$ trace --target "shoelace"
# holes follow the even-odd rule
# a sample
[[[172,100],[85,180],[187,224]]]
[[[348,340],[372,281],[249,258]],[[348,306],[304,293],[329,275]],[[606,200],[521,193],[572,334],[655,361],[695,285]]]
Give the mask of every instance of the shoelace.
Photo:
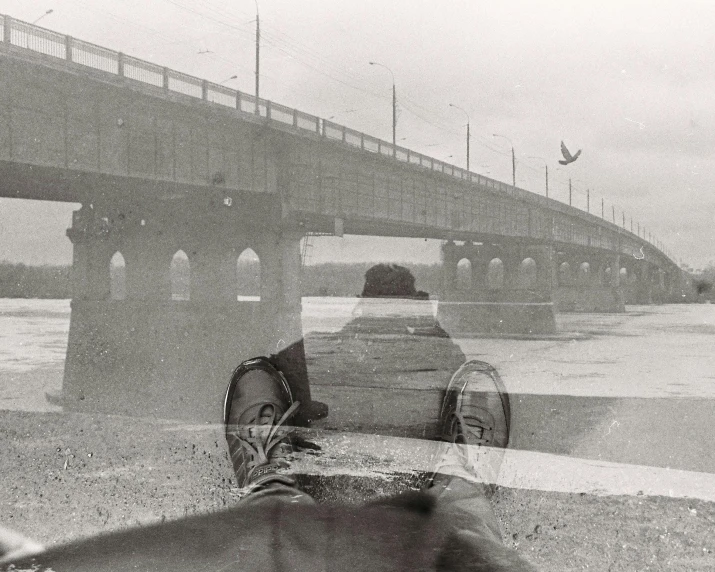
[[[454,435],[444,434],[441,437],[442,440],[454,443],[461,437],[463,442],[467,442],[467,437],[466,432],[470,433],[471,444],[478,445],[483,445],[488,444],[487,440],[484,436],[486,432],[485,427],[473,424],[469,425],[462,414],[457,412],[452,413],[458,421],[458,430]]]
[[[255,468],[269,463],[272,451],[287,437],[294,431],[294,427],[289,427],[284,425],[292,415],[294,415],[301,402],[294,402],[285,412],[279,420],[275,423],[276,415],[274,407],[271,414],[257,423],[239,426],[236,435],[242,447],[248,455],[247,472],[249,478]]]

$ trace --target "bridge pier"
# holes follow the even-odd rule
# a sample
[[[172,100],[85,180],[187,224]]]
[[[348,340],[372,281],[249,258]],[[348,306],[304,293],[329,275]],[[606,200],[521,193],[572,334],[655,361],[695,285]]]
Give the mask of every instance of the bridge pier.
[[[649,265],[647,262],[641,261],[636,265],[635,270],[636,279],[635,286],[635,303],[643,305],[652,304],[653,302],[653,293],[651,273]]]
[[[551,253],[549,247],[530,247],[526,250],[520,245],[498,245],[465,243],[460,246],[449,240],[443,247],[443,290],[438,303],[437,320],[450,335],[491,334],[519,334],[534,335],[555,333],[556,329],[551,293],[550,267]],[[467,288],[458,288],[458,264],[465,258],[471,266],[471,282]],[[523,263],[528,256],[536,266],[533,276],[524,277]]]
[[[302,351],[299,233],[284,232],[243,215],[206,208],[199,214],[199,206],[166,209],[165,205],[143,205],[144,213],[133,217],[125,204],[84,205],[73,217],[73,223],[67,234],[73,242],[73,296],[63,388],[63,405],[72,409],[215,422],[220,421],[221,399],[231,373],[240,361],[256,355],[274,354],[282,350]],[[260,300],[237,301],[237,258],[249,246],[259,257],[261,269]],[[186,255],[190,276],[188,284],[189,299],[177,299],[177,277],[171,274],[172,256],[181,249]],[[126,287],[124,299],[110,299],[111,286],[110,261],[117,251],[125,260]],[[311,401],[308,384],[294,387],[297,399]]]
[[[558,274],[554,296],[554,301],[558,312],[582,312],[617,313],[625,311],[624,297],[620,274],[620,256],[616,255],[608,257],[594,255],[586,253],[574,252],[576,253],[562,253],[558,259]],[[615,268],[619,270],[610,271]]]

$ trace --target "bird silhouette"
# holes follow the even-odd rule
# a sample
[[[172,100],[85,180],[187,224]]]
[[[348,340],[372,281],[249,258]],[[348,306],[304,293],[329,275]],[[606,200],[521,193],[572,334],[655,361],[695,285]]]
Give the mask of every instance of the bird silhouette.
[[[563,165],[567,165],[573,162],[578,158],[581,153],[580,148],[573,156],[569,151],[562,140],[561,142],[561,150],[564,160],[559,160],[559,163]]]

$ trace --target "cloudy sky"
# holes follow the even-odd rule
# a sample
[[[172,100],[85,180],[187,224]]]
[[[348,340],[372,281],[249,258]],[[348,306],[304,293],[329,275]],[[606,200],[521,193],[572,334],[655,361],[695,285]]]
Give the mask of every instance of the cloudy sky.
[[[591,211],[599,213],[602,196],[609,217],[615,204],[617,219],[638,222],[664,242],[676,257],[699,269],[715,257],[715,2],[686,0],[568,2],[447,0],[258,0],[263,40],[261,47],[261,96],[390,140],[391,136],[391,75],[386,69],[368,64],[372,60],[392,69],[397,87],[398,115],[397,137],[401,145],[462,166],[465,161],[466,113],[471,120],[471,170],[508,182],[511,178],[511,144],[517,155],[517,185],[538,193],[544,193],[544,160],[549,164],[550,196],[568,202],[568,178],[572,179],[575,206],[586,207],[586,188],[591,191]],[[251,93],[254,89],[255,1],[247,0],[1,0],[0,12],[45,27]],[[71,261],[71,245],[64,236],[72,206],[4,200],[0,201],[0,258],[34,263]],[[402,260],[416,260],[415,249],[347,237],[317,245],[312,260],[382,258],[388,250]],[[563,139],[572,150],[584,149],[577,162],[558,171],[559,143]],[[436,244],[428,252],[436,257]]]

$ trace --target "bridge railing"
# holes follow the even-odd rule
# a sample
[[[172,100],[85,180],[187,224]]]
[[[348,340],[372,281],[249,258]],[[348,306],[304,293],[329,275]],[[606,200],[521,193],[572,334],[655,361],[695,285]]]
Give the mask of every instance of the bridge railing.
[[[245,93],[115,51],[0,14],[0,42],[93,69],[226,107],[300,130],[314,133],[327,139],[338,141],[362,150],[384,156],[456,178],[569,215],[579,214],[602,226],[611,226],[620,234],[625,233],[641,241],[649,242],[660,249],[657,240],[640,237],[623,228],[581,210],[458,167],[327,120]]]

